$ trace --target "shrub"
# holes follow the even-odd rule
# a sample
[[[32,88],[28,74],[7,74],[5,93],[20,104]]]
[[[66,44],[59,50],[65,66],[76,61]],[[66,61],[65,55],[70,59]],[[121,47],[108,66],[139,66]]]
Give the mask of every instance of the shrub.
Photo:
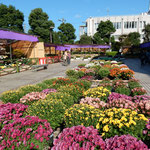
[[[80,101],[80,104],[87,104],[92,106],[96,108],[102,109],[106,107],[106,103],[102,101],[101,102],[99,98],[98,98],[84,97],[86,98],[82,98]]]
[[[150,100],[150,96],[144,95],[136,95],[133,97],[133,101],[138,102],[145,100]]]
[[[131,93],[130,89],[126,87],[119,87],[115,89],[115,92],[118,93],[126,95],[128,95],[128,97]]]
[[[67,108],[73,105],[74,103],[74,97],[67,93],[63,92],[55,92],[57,93],[52,93],[48,95],[47,95],[46,99],[61,99],[64,104],[65,104]]]
[[[20,99],[20,102],[22,103],[29,104],[27,105],[34,103],[32,102],[37,101],[41,99],[45,99],[46,95],[45,93],[39,92],[33,92],[29,93],[24,96]]]
[[[107,104],[107,108],[113,108],[113,107],[117,108],[121,108],[130,109],[136,111],[137,111],[137,105],[133,102],[124,98],[120,98],[118,99],[114,99],[108,102]]]
[[[5,103],[11,102],[12,103],[19,103],[20,98],[24,95],[21,91],[17,90],[12,90],[14,91],[8,91],[4,92],[0,95],[0,99]]]
[[[104,138],[108,138],[117,135],[129,134],[134,136],[138,138],[143,136],[143,134],[142,132],[145,126],[147,119],[143,114],[138,114],[137,112],[133,111],[130,109],[117,108],[113,108],[111,109],[107,109],[100,114],[99,121],[96,126],[96,129],[98,129],[100,133],[101,133]]]
[[[67,69],[66,74],[68,77],[79,78],[77,72],[74,70],[68,70]]]
[[[94,78],[95,77],[91,76],[85,75],[87,76],[84,76],[80,79],[82,80],[86,80],[90,81],[94,79]]]
[[[53,85],[53,83],[56,79],[57,81],[57,78],[55,78],[51,79],[45,80],[41,83],[44,83],[49,86]]]
[[[39,101],[35,103],[34,103],[28,107],[26,114],[32,116],[37,116],[42,119],[46,119],[49,123],[50,122],[52,128],[54,129],[59,126],[63,122],[63,118],[65,110],[65,106],[62,101],[63,100],[52,99],[48,99],[50,100],[45,100]]]
[[[115,136],[105,140],[106,145],[105,150],[134,150],[132,149],[137,150],[148,150],[147,144],[146,146],[141,140],[139,140],[136,138],[128,134],[129,135],[120,135],[122,136],[115,135]]]
[[[111,51],[113,52],[106,52],[107,57],[108,56],[112,56],[113,57],[119,52],[115,51]]]
[[[55,139],[53,148],[51,149],[54,150],[60,150],[78,149],[78,150],[82,149],[86,150],[95,149],[100,149],[104,150],[105,148],[105,143],[101,137],[101,136],[98,135],[98,131],[91,126],[89,127],[79,126],[75,126],[70,128],[65,128],[59,136],[58,139]]]
[[[148,119],[147,123],[143,131],[143,133],[145,137],[144,137],[148,142],[150,144],[149,142],[150,138],[150,119]]]
[[[84,92],[83,94],[85,97],[100,98],[100,100],[105,101],[105,103],[108,97],[110,93],[111,95],[111,93],[108,89],[104,88],[101,86],[102,87],[91,88]]]
[[[94,69],[88,69],[85,71],[85,75],[87,75],[94,76],[95,74]]]
[[[121,72],[120,68],[114,68],[110,70],[110,76],[114,78],[119,78],[121,76]]]
[[[73,96],[74,98],[74,102],[77,103],[79,99],[82,95],[84,90],[83,88],[79,88],[79,86],[75,85],[64,85],[66,86],[61,86],[58,90],[58,92],[67,93]]]
[[[98,72],[99,77],[103,79],[104,77],[108,77],[108,76],[110,73],[109,69],[105,68],[101,68]]]
[[[145,100],[137,102],[137,105],[139,113],[141,113],[145,115],[146,116],[150,116],[150,100]]]
[[[80,68],[85,67],[86,64],[79,64],[78,67]]]
[[[50,93],[57,92],[57,90],[55,89],[50,88],[52,89],[45,89],[41,92],[43,93],[47,94],[46,95]]]
[[[83,125],[87,127],[92,125],[92,126],[96,127],[97,120],[99,119],[99,115],[101,111],[99,109],[95,109],[95,107],[85,104],[75,104],[75,105],[66,110],[65,113],[64,117],[65,125],[68,127],[70,127],[78,125]]]
[[[127,70],[121,70],[121,78],[125,80],[128,80],[132,78],[134,74],[134,71],[129,69],[125,69]]]
[[[128,96],[126,95],[113,92],[109,95],[108,100],[108,101],[112,101],[113,99],[117,99],[121,98],[132,101],[132,97],[130,96]]]
[[[78,71],[77,73],[76,71],[77,76],[80,78],[81,78],[86,74],[82,71]]]
[[[52,85],[49,85],[42,82],[43,83],[39,83],[35,85],[39,87],[39,91],[41,92],[42,90],[50,88]]]
[[[138,95],[143,95],[147,93],[145,89],[142,87],[138,87],[136,88],[135,88],[131,90],[133,96]]]
[[[86,91],[87,90],[90,88],[92,83],[90,82],[92,81],[83,80],[79,80],[77,81],[72,83],[72,85],[78,86],[82,89],[83,87]],[[70,83],[70,85],[71,85],[71,84]]]
[[[13,120],[14,119],[18,119],[16,118],[22,117],[24,112],[28,107],[29,106],[17,103],[15,104],[10,103],[4,104],[0,105],[0,130],[4,125],[10,123],[8,122]]]
[[[48,146],[48,143],[49,137],[52,133],[53,131],[49,124],[46,120],[42,120],[37,117],[31,116],[27,116],[24,118],[19,118],[15,120],[11,123],[9,124],[4,126],[0,133],[1,133],[2,138],[3,138],[0,143],[0,146],[2,150],[6,148],[7,149],[14,149],[12,150],[19,149],[44,149],[42,148]]]
[[[111,91],[113,87],[112,88],[112,83],[102,83],[99,85],[109,90],[110,91]]]
[[[118,79],[115,80],[113,80],[113,86],[115,89],[119,87],[121,88],[125,88],[129,85],[122,80]]]
[[[29,93],[34,92],[40,92],[40,90],[39,86],[35,85],[27,85],[25,86],[24,86],[20,88],[19,87],[19,91],[23,93],[23,96]]]

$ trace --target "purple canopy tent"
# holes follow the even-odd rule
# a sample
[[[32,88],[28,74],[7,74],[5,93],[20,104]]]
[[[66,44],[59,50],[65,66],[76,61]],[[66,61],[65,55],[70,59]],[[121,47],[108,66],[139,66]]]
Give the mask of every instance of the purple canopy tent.
[[[13,40],[21,40],[25,41],[38,42],[38,38],[35,36],[22,33],[18,33],[13,31],[9,31],[4,29],[0,29],[0,39]]]
[[[108,45],[66,45],[68,44],[64,45],[70,47],[70,49],[73,48],[110,48],[110,46]]]
[[[18,40],[27,41],[34,42],[38,42],[38,38],[36,36],[30,35],[23,33],[22,33],[11,31],[7,29],[1,29],[0,27],[0,39],[7,40],[11,40],[20,41]],[[12,55],[11,44],[10,46],[10,57],[12,60]],[[10,44],[12,43],[8,43]]]
[[[141,44],[140,43],[140,48],[145,48],[150,47],[150,42],[145,43]]]

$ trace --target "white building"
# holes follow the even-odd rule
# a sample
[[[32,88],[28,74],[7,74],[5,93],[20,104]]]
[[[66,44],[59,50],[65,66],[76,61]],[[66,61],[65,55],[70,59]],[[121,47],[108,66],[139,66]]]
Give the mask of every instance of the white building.
[[[86,25],[84,26],[80,26],[80,36],[84,34],[87,34],[89,36],[93,36],[97,31],[98,26],[101,21],[105,21],[110,20],[113,24],[116,30],[117,31],[110,36],[114,36],[116,41],[118,41],[119,36],[123,34],[128,34],[132,32],[139,32],[141,36],[141,42],[143,42],[143,33],[142,31],[145,25],[150,24],[150,8],[148,12],[149,13],[143,13],[139,15],[123,16],[116,16],[98,17],[91,17],[86,20]]]

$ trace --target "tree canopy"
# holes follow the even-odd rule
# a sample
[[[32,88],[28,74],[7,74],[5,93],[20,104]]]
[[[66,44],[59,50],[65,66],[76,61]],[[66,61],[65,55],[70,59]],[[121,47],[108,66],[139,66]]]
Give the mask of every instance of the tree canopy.
[[[23,32],[23,28],[24,16],[22,12],[17,9],[16,11],[16,8],[14,6],[10,5],[7,7],[6,5],[2,4],[0,4],[0,28],[5,28],[15,31]]]
[[[114,27],[112,22],[108,20],[104,22],[104,20],[103,22],[102,20],[98,26],[97,31],[93,37],[94,43],[97,44],[110,44],[109,41],[110,43],[110,38],[111,34],[115,32],[116,31]]]
[[[93,42],[91,37],[86,35],[87,34],[85,34],[81,36],[80,39],[79,43],[82,44],[92,44]]]
[[[68,23],[64,23],[60,24],[59,28],[58,26],[59,32],[58,31],[60,39],[61,40],[61,44],[73,44],[75,39],[76,39],[75,30],[75,29],[72,24]]]
[[[53,32],[53,44],[61,44],[60,38],[58,32],[54,31],[56,32]]]
[[[43,11],[41,8],[37,8],[33,10],[32,10],[29,16],[29,20],[30,30],[28,32],[31,34],[33,34],[40,37],[39,39],[40,41],[49,42],[50,40],[50,27],[54,27],[54,24],[52,20],[47,20],[49,19],[48,15],[44,12]]]
[[[138,46],[140,43],[140,36],[139,32],[133,32],[128,34],[128,38],[131,44],[131,46]]]
[[[150,24],[149,24],[145,25],[145,26],[143,30],[144,34],[144,39],[143,37],[145,43],[146,42],[150,42]]]

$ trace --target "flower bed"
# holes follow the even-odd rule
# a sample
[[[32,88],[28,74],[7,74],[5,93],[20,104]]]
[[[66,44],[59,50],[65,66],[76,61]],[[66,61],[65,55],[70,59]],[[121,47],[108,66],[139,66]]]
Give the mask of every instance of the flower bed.
[[[57,78],[43,81],[43,82],[33,86],[31,85],[22,87],[14,91],[10,91],[2,94],[0,98],[8,104],[0,105],[0,122],[1,134],[0,146],[4,149],[7,145],[7,149],[17,149],[16,146],[20,149],[28,148],[26,149],[43,149],[52,147],[52,150],[59,149],[67,149],[72,148],[89,150],[90,149],[100,149],[104,150],[115,149],[148,149],[150,137],[150,96],[143,95],[145,92],[137,80],[131,78],[134,73],[125,65],[116,64],[116,62],[111,62],[101,61],[101,62],[89,64],[88,65],[82,64],[77,68],[68,72],[73,78]],[[55,131],[58,127],[62,129],[62,131],[54,141],[53,144],[50,144],[50,137],[52,137],[52,129]],[[100,83],[98,80],[100,87],[90,88],[91,84],[90,80],[93,78],[101,78],[104,77]],[[28,105],[19,104],[19,100],[24,97]],[[110,76],[111,70],[115,70],[114,76]],[[119,70],[121,74],[118,74],[117,70]],[[23,135],[25,139],[21,140]],[[6,102],[12,102],[15,104],[8,103]],[[101,71],[105,69],[105,73]],[[119,79],[115,79],[115,77],[119,77]],[[26,95],[30,95],[28,99]],[[32,127],[32,131],[28,129]],[[84,80],[79,80],[80,77]],[[101,77],[99,76],[98,72],[100,73]],[[121,79],[128,79],[130,80],[123,80]],[[19,139],[22,142],[18,142]],[[110,72],[108,76],[108,71]]]

